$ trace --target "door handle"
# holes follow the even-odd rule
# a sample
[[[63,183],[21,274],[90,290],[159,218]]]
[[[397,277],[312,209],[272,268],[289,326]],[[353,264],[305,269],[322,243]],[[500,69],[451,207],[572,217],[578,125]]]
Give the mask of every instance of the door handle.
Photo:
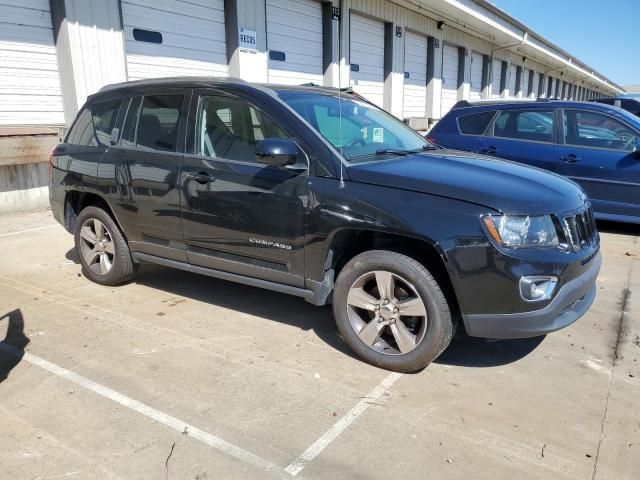
[[[565,162],[568,163],[578,163],[576,162],[580,161],[580,157],[578,157],[574,154],[569,154],[565,156],[562,156],[560,159]]]
[[[212,175],[210,175],[205,172],[199,172],[197,173],[188,173],[186,174],[186,178],[190,180],[193,180],[201,184],[205,184],[213,182],[216,178]]]
[[[498,153],[498,151],[495,147],[491,146],[492,147],[485,148],[480,150],[480,153],[491,155],[494,155]]]

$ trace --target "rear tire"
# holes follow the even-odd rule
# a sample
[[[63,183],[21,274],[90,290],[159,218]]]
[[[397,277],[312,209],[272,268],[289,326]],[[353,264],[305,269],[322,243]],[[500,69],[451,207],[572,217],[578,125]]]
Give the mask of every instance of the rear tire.
[[[346,342],[354,352],[367,362],[382,368],[400,372],[411,372],[424,368],[442,353],[450,343],[455,330],[450,306],[442,290],[435,279],[423,265],[410,257],[392,251],[372,250],[358,255],[349,261],[340,272],[336,281],[333,297],[333,311],[338,328]]]
[[[76,250],[81,263],[84,276],[96,283],[104,285],[113,286],[130,281],[135,276],[136,265],[133,261],[128,245],[122,233],[115,222],[109,214],[101,208],[91,206],[83,209],[77,217],[74,234]]]

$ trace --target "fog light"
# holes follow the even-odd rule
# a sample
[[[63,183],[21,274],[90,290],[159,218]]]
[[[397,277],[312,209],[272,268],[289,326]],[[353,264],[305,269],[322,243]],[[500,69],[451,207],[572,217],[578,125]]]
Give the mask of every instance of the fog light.
[[[551,298],[557,284],[557,277],[553,276],[530,276],[526,277],[522,277],[519,282],[520,294],[525,301],[542,301]]]

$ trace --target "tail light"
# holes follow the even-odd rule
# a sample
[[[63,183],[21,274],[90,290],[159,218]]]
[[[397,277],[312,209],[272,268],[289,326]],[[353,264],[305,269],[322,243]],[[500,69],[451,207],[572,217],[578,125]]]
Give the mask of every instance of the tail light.
[[[55,159],[57,151],[57,146],[51,150],[49,157],[48,166],[49,181],[53,179],[54,157]]]

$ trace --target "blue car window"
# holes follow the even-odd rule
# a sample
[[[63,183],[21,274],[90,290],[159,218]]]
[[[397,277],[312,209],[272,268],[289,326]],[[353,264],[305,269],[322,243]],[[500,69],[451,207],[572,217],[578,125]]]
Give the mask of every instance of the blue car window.
[[[553,110],[507,110],[501,111],[494,125],[494,136],[499,137],[542,142],[553,143],[553,122],[554,117]]]
[[[632,151],[640,139],[640,135],[623,123],[610,116],[591,111],[565,110],[564,115],[564,132],[566,144],[587,147],[612,149],[617,150]]]
[[[493,118],[496,112],[494,111],[490,111],[486,112],[483,112],[465,115],[461,115],[458,119],[458,124],[460,133],[470,135],[482,135]]]

